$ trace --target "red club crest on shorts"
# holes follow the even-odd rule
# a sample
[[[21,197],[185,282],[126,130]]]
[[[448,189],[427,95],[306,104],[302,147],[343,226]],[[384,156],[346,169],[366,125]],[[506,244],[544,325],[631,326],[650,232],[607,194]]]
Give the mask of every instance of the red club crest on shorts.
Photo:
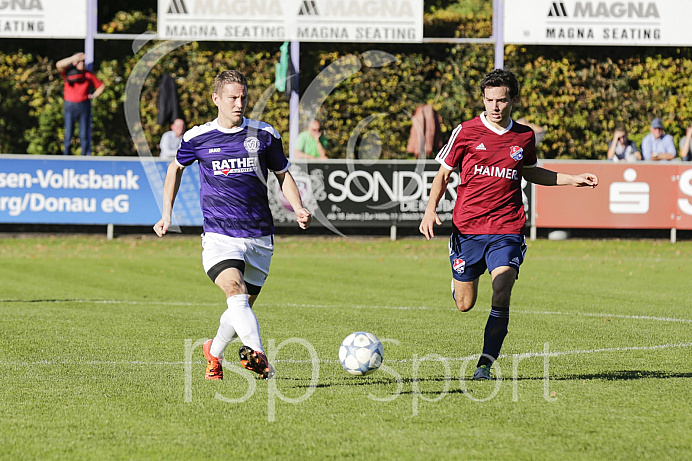
[[[513,160],[518,161],[522,159],[523,157],[523,148],[522,148],[518,146],[511,146],[510,149],[510,156]]]
[[[454,259],[452,267],[454,271],[460,274],[464,272],[465,268],[465,261],[462,259]]]

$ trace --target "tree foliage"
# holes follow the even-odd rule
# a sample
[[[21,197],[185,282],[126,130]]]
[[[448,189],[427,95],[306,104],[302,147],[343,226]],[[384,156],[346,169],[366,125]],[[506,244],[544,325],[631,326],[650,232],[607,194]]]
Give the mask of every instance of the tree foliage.
[[[603,158],[615,125],[627,126],[633,139],[640,141],[653,117],[661,117],[669,132],[679,139],[692,117],[692,86],[688,85],[692,67],[692,51],[688,48],[638,48],[506,46],[505,66],[518,74],[522,88],[520,103],[513,114],[547,129],[539,154],[547,158]],[[367,45],[367,44],[304,44],[301,51],[300,91],[305,103],[307,88],[320,82],[335,63],[346,63],[351,67],[328,92],[316,112],[331,141],[329,157],[411,158],[405,150],[411,127],[411,116],[420,104],[430,104],[442,115],[444,140],[458,123],[478,115],[483,109],[479,87],[481,78],[494,67],[493,45],[478,44]],[[248,112],[277,127],[288,149],[289,104],[285,95],[274,90],[274,67],[279,57],[279,43],[202,42],[182,44],[159,58],[151,53],[161,43],[152,41],[133,53],[131,43],[104,42],[96,73],[107,85],[106,91],[93,102],[93,151],[95,155],[137,155],[125,118],[125,111],[132,103],[138,106],[145,139],[155,154],[159,138],[169,127],[157,125],[159,86],[163,74],[170,74],[176,82],[182,111],[188,127],[216,118],[216,109],[211,102],[212,80],[219,70],[234,68],[245,72],[249,79],[250,104]],[[53,56],[42,55],[36,40],[24,50],[7,50],[0,57],[0,151],[6,153],[57,154],[62,150],[63,125],[62,110],[63,83],[55,67],[55,43],[49,47]],[[425,35],[437,37],[489,37],[492,30],[490,2],[437,2],[426,2]],[[114,12],[112,20],[103,22],[103,32],[136,33],[154,29],[155,12]],[[141,100],[127,101],[126,89],[134,68],[148,69],[141,81]],[[392,58],[387,65],[369,65],[367,59],[376,49]]]

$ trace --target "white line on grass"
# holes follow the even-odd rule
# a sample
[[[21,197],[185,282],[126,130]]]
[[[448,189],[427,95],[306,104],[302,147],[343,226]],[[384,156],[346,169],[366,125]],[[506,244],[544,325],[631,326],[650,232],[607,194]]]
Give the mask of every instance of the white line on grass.
[[[571,355],[579,355],[614,352],[645,351],[692,347],[692,343],[675,343],[659,345],[605,348],[595,349],[561,351],[545,352],[529,352],[509,355],[503,354],[499,358],[516,358],[520,359],[546,357],[557,357]],[[34,362],[20,362],[0,361],[0,365],[13,366],[40,365],[74,365],[78,364],[97,365],[130,365],[153,366],[176,366],[190,364],[204,364],[203,359],[189,362],[181,361],[166,362],[162,361],[149,362],[145,361],[60,361],[42,360]],[[478,354],[464,357],[435,357],[434,360],[459,361],[466,361],[476,359]],[[292,364],[307,364],[314,363],[310,360],[280,359],[273,363],[278,364],[283,363]],[[401,359],[397,360],[386,360],[390,363],[404,363],[413,362],[414,359]],[[327,359],[318,361],[325,364],[338,362],[338,360]],[[423,356],[414,360],[420,361],[425,360]]]
[[[138,301],[116,300],[64,299],[62,300],[0,300],[0,303],[7,302],[22,302],[69,303],[119,304],[136,305],[190,306],[215,306],[220,303],[163,302],[159,301]],[[692,323],[692,319],[635,315],[579,312],[541,311],[512,310],[512,312],[523,314],[548,315],[557,315],[595,317],[617,318],[637,320],[647,320],[669,322]],[[352,305],[346,306],[322,304],[290,303],[273,303],[274,306],[315,308],[333,308],[346,307],[356,309],[366,309],[407,310],[429,310],[456,311],[456,308],[447,308],[428,306],[389,306],[367,305]]]
[[[520,359],[538,357],[556,357],[568,355],[601,353],[606,352],[646,351],[673,348],[692,347],[692,343],[677,343],[652,346],[639,346],[593,349],[552,352],[531,352],[509,355],[501,355],[500,358],[507,357],[515,357]],[[575,313],[568,313],[556,311],[514,311],[523,314],[550,315],[569,315],[591,317],[599,317],[670,322],[692,323],[690,319],[633,315],[579,312]],[[59,303],[73,302],[78,303],[148,305],[166,305],[185,306],[214,305],[218,303],[198,303],[143,301],[102,300],[74,299],[76,300],[38,300],[42,302],[54,302]],[[106,365],[150,365],[171,366],[187,364],[183,361],[169,362],[121,361],[86,361],[79,364]],[[455,310],[457,309],[425,306],[356,306],[347,307],[360,309],[425,310]],[[53,361],[46,360],[34,362],[16,362],[0,361],[0,365],[16,366],[27,365],[43,365],[64,364],[71,365],[79,363],[72,361]],[[328,308],[342,307],[333,305],[315,304],[284,303],[275,305],[289,307]],[[274,363],[292,363],[296,364],[313,363],[309,360],[283,359]],[[466,361],[476,358],[477,354],[469,357],[442,358],[451,361]],[[388,360],[388,362],[399,363],[410,362],[414,359],[403,359],[399,360]],[[337,360],[320,360],[320,363],[333,363]],[[205,363],[201,360],[188,363]],[[0,300],[0,302],[7,302],[7,300]]]
[[[571,315],[591,317],[596,317],[617,318],[639,320],[648,320],[668,322],[692,323],[692,320],[688,319],[665,317],[646,316],[636,315],[609,314],[605,313],[587,313],[585,312],[571,313],[548,311],[522,311],[518,310],[513,312],[524,314],[554,315]]]

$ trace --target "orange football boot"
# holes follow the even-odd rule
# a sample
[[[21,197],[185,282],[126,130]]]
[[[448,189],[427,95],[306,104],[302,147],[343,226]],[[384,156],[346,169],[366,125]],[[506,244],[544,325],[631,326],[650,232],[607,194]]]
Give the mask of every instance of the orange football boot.
[[[254,350],[248,346],[242,346],[239,350],[239,354],[241,365],[245,368],[258,374],[260,379],[271,379],[274,375],[274,369],[268,362],[264,353],[259,351]]]
[[[210,350],[213,339],[210,339],[203,344],[203,350],[207,363],[205,374],[205,378],[208,380],[223,380],[223,370],[221,362],[221,359],[218,358],[211,355]]]

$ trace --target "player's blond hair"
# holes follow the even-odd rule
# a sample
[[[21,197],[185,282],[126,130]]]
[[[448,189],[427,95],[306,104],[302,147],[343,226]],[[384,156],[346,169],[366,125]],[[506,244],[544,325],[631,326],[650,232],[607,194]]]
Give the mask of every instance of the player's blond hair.
[[[242,85],[247,89],[247,82],[245,77],[240,71],[234,70],[227,70],[219,73],[216,77],[214,81],[214,93],[220,94],[222,90],[225,85],[233,83],[237,83]]]

